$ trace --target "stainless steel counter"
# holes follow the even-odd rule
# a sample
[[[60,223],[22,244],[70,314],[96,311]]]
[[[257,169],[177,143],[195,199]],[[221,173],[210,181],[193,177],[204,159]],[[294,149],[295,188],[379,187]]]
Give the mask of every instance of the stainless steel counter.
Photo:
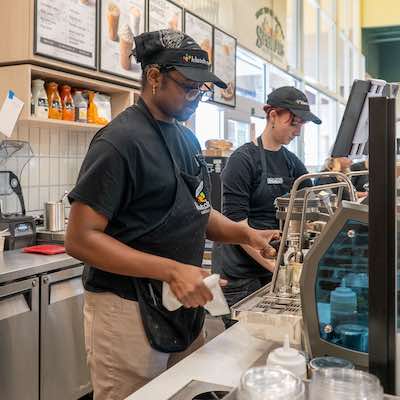
[[[17,250],[7,251],[0,253],[0,284],[22,278],[31,276],[45,272],[48,272],[67,267],[71,267],[74,263],[79,264],[80,262],[67,254],[49,255],[30,254],[22,252],[22,248]]]

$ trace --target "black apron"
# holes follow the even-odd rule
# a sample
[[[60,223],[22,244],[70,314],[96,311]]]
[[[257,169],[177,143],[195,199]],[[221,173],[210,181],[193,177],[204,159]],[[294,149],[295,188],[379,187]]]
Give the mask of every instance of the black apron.
[[[206,230],[211,209],[210,202],[210,186],[206,163],[202,156],[196,156],[201,172],[195,176],[189,175],[181,171],[171,152],[158,124],[143,102],[139,102],[138,108],[147,118],[164,142],[170,154],[177,182],[175,200],[167,215],[156,228],[135,240],[132,245],[135,249],[158,256],[172,259],[182,263],[201,267],[202,263]],[[168,311],[162,304],[162,282],[157,280],[138,278],[133,278],[136,291],[141,315],[147,337],[151,346],[158,351],[169,353],[178,352],[187,349],[200,333],[204,324],[205,312],[203,307],[187,309],[182,307],[172,312]]]
[[[248,222],[251,227],[258,229],[278,229],[278,222],[275,217],[276,211],[274,204],[275,199],[289,192],[294,182],[294,166],[285,154],[285,159],[288,166],[289,176],[273,176],[268,173],[265,152],[260,135],[257,140],[261,162],[262,172],[260,182],[253,194],[250,197],[250,209],[248,218]],[[213,272],[219,273],[224,277],[229,279],[236,278],[266,278],[273,275],[261,266],[251,257],[247,253],[241,246],[237,245],[214,243],[212,260],[213,268]],[[255,209],[261,209],[267,213],[264,221],[254,220],[252,214]],[[229,290],[229,283],[226,289]]]

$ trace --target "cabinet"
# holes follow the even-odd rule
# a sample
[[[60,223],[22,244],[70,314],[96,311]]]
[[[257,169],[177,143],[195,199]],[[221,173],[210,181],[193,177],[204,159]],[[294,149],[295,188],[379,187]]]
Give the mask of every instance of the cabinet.
[[[40,342],[40,394],[40,400],[70,400],[77,399],[89,392],[91,387],[89,372],[86,361],[86,356],[84,342],[83,319],[83,288],[81,277],[83,270],[83,265],[52,273],[41,276],[40,315],[40,329],[41,333]]]
[[[39,365],[39,278],[34,277],[18,282],[14,282],[0,286],[0,398],[10,400],[39,400],[39,381],[38,377]]]
[[[83,265],[75,263],[69,268],[16,282],[8,283],[0,286],[0,398],[6,400],[76,400],[91,390],[89,372],[86,361],[83,325],[83,288],[81,280]]]

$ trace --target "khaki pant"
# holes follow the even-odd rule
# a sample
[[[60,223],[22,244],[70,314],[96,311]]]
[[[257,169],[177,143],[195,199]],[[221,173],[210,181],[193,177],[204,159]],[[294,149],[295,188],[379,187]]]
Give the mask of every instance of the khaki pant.
[[[84,317],[85,341],[88,362],[90,370],[95,400],[122,400],[170,367],[204,344],[204,334],[202,333],[188,349],[183,352],[170,354],[157,351],[151,347],[146,336],[140,315],[138,302],[127,300],[108,292],[104,293],[96,293],[85,291]]]

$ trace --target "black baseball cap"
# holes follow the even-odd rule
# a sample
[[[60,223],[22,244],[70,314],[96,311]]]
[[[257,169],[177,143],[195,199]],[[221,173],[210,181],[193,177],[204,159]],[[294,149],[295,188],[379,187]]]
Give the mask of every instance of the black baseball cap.
[[[267,104],[275,107],[279,107],[287,109],[295,115],[299,117],[305,121],[311,121],[317,124],[321,124],[322,122],[317,116],[310,111],[309,103],[307,98],[305,94],[301,91],[294,87],[290,86],[283,86],[271,92],[268,96],[267,100]]]
[[[173,67],[184,76],[188,79],[197,82],[211,82],[223,89],[227,88],[226,84],[214,74],[210,70],[210,64],[207,51],[203,50],[191,37],[182,32],[171,30],[161,30],[159,31],[147,32],[135,37],[135,47],[132,53],[139,64],[140,62],[143,69],[148,65],[157,64],[168,67]]]

